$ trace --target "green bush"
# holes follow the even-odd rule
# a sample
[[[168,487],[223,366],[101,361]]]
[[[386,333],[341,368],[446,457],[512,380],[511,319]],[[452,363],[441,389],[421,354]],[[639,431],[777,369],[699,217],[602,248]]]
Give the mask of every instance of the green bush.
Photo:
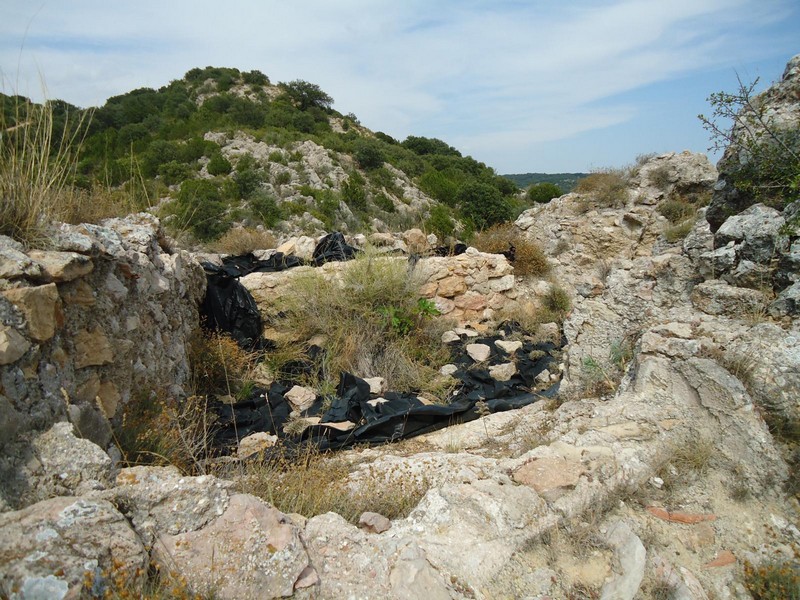
[[[474,223],[478,229],[483,229],[495,224],[510,220],[512,216],[512,210],[510,205],[503,197],[496,187],[485,183],[476,182],[465,184],[458,192],[458,201],[463,215]]]
[[[360,140],[356,145],[354,156],[359,166],[365,169],[376,169],[383,166],[385,161],[385,157],[379,146],[366,140]]]
[[[249,207],[254,216],[261,220],[266,227],[274,227],[283,217],[282,212],[276,202],[274,197],[264,191],[257,191],[250,196],[249,201]]]
[[[455,230],[455,225],[451,214],[451,210],[446,206],[442,204],[437,204],[431,208],[429,218],[425,221],[425,226],[427,230],[435,234],[441,241],[453,234]]]
[[[222,199],[222,195],[219,187],[215,182],[203,179],[194,179],[183,182],[177,200],[177,212],[182,227],[188,227],[199,240],[209,240],[218,237],[229,228],[230,222],[226,215],[226,206]]]
[[[167,185],[173,185],[181,182],[187,179],[191,176],[192,170],[190,166],[184,163],[180,163],[176,161],[171,161],[161,165],[158,170],[158,173],[162,180]]]
[[[374,198],[374,202],[377,207],[382,210],[388,213],[394,213],[396,209],[394,204],[392,200],[386,195],[382,193],[378,193]]]
[[[207,166],[208,173],[214,176],[223,175],[228,175],[232,169],[231,163],[220,153],[219,153],[212,156]]]
[[[527,199],[531,202],[540,203],[546,203],[555,198],[562,196],[563,192],[559,186],[555,184],[547,182],[533,184],[529,187],[526,194]]]
[[[341,188],[342,198],[353,211],[365,211],[367,207],[367,199],[365,187],[364,188],[365,180],[357,172],[353,172],[343,184]]]

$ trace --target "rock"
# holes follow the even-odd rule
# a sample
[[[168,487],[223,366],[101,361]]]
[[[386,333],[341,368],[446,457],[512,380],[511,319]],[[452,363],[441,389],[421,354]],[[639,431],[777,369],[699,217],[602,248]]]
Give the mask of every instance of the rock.
[[[491,353],[491,349],[488,345],[484,344],[468,344],[466,347],[466,351],[469,356],[476,362],[483,362],[489,359]]]
[[[514,481],[533,489],[544,498],[551,502],[562,496],[567,491],[575,487],[586,470],[580,462],[563,457],[550,457],[534,458],[517,469],[513,474]]]
[[[176,467],[156,467],[138,466],[121,469],[117,475],[115,487],[103,493],[106,498],[119,506],[138,534],[147,545],[152,545],[157,535],[175,535],[200,529],[224,513],[228,506],[230,496],[228,490],[233,486],[232,482],[221,480],[211,476],[183,477]]]
[[[21,245],[12,245],[0,242],[0,279],[6,279],[10,280],[24,278],[37,278],[41,276],[42,272],[41,266],[29,258],[24,252]],[[11,240],[7,236],[3,236],[4,239]]]
[[[473,329],[460,327],[453,330],[457,335],[461,336],[465,336],[469,338],[478,337],[478,332]]]
[[[391,521],[385,517],[377,513],[371,512],[365,512],[360,516],[358,525],[363,530],[369,533],[378,534],[383,533],[391,528]]]
[[[767,304],[765,294],[758,290],[734,287],[720,280],[710,280],[699,284],[694,288],[691,295],[692,303],[696,308],[710,315],[724,315],[728,317],[742,319],[750,315],[755,315],[763,310],[765,313]]]
[[[452,376],[458,371],[458,367],[453,364],[448,364],[442,366],[439,371],[441,375],[446,376]]]
[[[84,403],[78,404],[69,404],[67,412],[70,421],[74,426],[76,433],[82,438],[90,441],[101,447],[107,448],[112,438],[112,429],[108,418],[92,404]]]
[[[300,537],[300,531],[285,515],[259,499],[244,493],[232,496],[224,513],[200,529],[177,534],[160,534],[153,548],[153,561],[178,576],[186,579],[189,588],[202,594],[214,593],[217,598],[250,600],[291,596],[299,579],[308,577],[309,560]]]
[[[561,330],[558,324],[553,322],[549,323],[544,323],[539,325],[536,334],[537,339],[544,341],[550,341],[556,343],[560,342],[561,338]]]
[[[600,596],[601,600],[632,600],[638,591],[644,576],[646,553],[644,546],[640,540],[625,522],[618,521],[610,527],[606,537],[607,543],[613,548],[620,572],[603,586]]]
[[[776,244],[778,243],[779,233],[785,222],[779,211],[761,204],[755,204],[739,214],[728,218],[716,232],[715,241],[716,248],[722,247],[731,242],[742,245],[737,253],[743,258],[758,263],[766,263],[776,256],[780,248]]]
[[[452,298],[458,295],[464,294],[468,288],[463,278],[456,275],[440,280],[438,284],[437,295],[446,298]]]
[[[379,396],[387,392],[388,388],[385,379],[381,377],[374,377],[370,378],[366,378],[364,379],[368,384],[370,388],[370,394],[374,395]]]
[[[42,267],[42,274],[40,278],[46,281],[59,282],[67,282],[91,273],[95,267],[90,257],[74,252],[62,252],[31,250],[28,254],[30,258],[36,261]]]
[[[277,442],[279,438],[275,435],[271,435],[265,432],[257,432],[247,436],[240,440],[237,452],[238,458],[246,458],[260,452],[265,449],[274,446]]]
[[[0,325],[0,365],[7,365],[15,362],[23,356],[30,348],[30,344],[26,338],[13,328]]]
[[[309,409],[316,399],[316,395],[315,391],[309,388],[297,385],[294,385],[284,396],[291,404],[295,409],[295,410],[302,411]]]
[[[31,338],[39,342],[47,341],[53,337],[57,328],[63,323],[63,314],[61,310],[61,304],[57,288],[54,282],[43,286],[19,288],[4,291],[3,295],[10,301],[15,304],[24,315],[28,325],[28,332]]]
[[[654,506],[650,506],[646,508],[649,513],[658,518],[669,522],[685,524],[692,524],[715,520],[716,516],[712,514],[703,514],[680,512],[671,512],[659,507]]]
[[[0,449],[4,447],[7,443],[11,443],[15,441],[22,428],[21,426],[24,421],[24,417],[16,410],[6,396],[0,394]]]
[[[103,365],[113,362],[114,358],[113,351],[109,340],[105,333],[101,328],[97,326],[90,330],[82,330],[76,333],[74,340],[75,348],[75,352],[74,363],[76,368],[83,368],[89,366]]]
[[[776,318],[786,316],[797,316],[800,312],[800,280],[789,287],[783,290],[769,306],[768,310],[769,314]]]
[[[428,243],[427,236],[419,229],[411,229],[404,232],[402,236],[408,247],[408,251],[411,253],[422,253],[428,249]]]
[[[113,483],[111,459],[100,447],[88,440],[78,438],[74,435],[72,423],[61,422],[54,425],[46,432],[36,438],[33,443],[42,470],[37,474],[37,495],[40,500],[56,495],[80,495],[93,490],[109,488]]]
[[[496,340],[495,345],[509,355],[512,355],[520,349],[524,344],[520,341],[514,341]]]
[[[441,342],[447,344],[460,341],[460,336],[452,330],[444,332],[441,337]]]
[[[512,362],[489,366],[489,373],[491,377],[497,381],[501,381],[502,382],[510,380],[517,372],[516,365]]]
[[[719,553],[715,559],[705,564],[703,568],[715,568],[727,566],[736,563],[736,558],[734,554],[729,550],[724,550]]]
[[[118,577],[135,587],[148,566],[148,553],[122,514],[108,501],[99,499],[59,497],[40,502],[22,510],[0,514],[0,554],[3,558],[0,583],[5,590],[17,590],[18,598],[42,598],[53,599],[82,597],[85,582],[102,594],[112,579]]]

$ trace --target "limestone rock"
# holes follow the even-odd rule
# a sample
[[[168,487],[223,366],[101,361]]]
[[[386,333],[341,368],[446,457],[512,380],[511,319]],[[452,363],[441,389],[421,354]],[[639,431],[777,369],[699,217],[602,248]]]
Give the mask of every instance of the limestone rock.
[[[0,554],[3,558],[0,581],[5,590],[18,590],[19,598],[78,598],[87,579],[93,589],[104,590],[110,576],[119,576],[135,584],[147,566],[148,556],[146,550],[122,514],[109,501],[87,498],[58,497],[40,502],[20,511],[0,514]]]
[[[94,265],[91,259],[85,255],[74,252],[62,252],[33,250],[28,253],[29,257],[37,262],[42,267],[42,274],[41,278],[47,281],[60,282],[70,281],[82,276],[89,274],[94,269]]]
[[[489,359],[491,353],[491,349],[488,345],[484,344],[468,344],[466,347],[466,351],[469,356],[476,362],[483,362]]]
[[[374,377],[370,378],[365,378],[364,381],[366,381],[370,388],[370,394],[374,395],[379,396],[387,392],[388,388],[385,379],[382,377]]]
[[[113,351],[109,340],[104,331],[98,327],[88,330],[88,329],[77,332],[74,339],[75,349],[75,356],[74,360],[76,368],[81,368],[89,366],[106,364],[112,362],[114,359]]]
[[[176,467],[156,467],[139,466],[121,469],[116,478],[116,487],[104,492],[104,497],[114,502],[128,518],[138,534],[149,546],[158,534],[172,536],[200,529],[224,513],[229,503],[229,490],[234,484],[211,476],[183,477]]]
[[[2,293],[17,306],[26,318],[28,325],[28,332],[31,338],[39,342],[43,342],[52,338],[56,330],[63,323],[63,314],[61,310],[61,304],[57,288],[54,283],[40,286],[20,288],[8,290]]]
[[[602,587],[601,600],[632,600],[638,591],[644,575],[646,553],[645,548],[641,541],[626,523],[617,520],[609,529],[605,539],[614,550],[619,568],[619,573]]]
[[[240,440],[237,455],[240,458],[245,458],[253,455],[267,448],[274,446],[278,442],[278,437],[264,432],[257,432],[247,436]]]
[[[312,405],[316,398],[316,394],[314,390],[303,386],[295,385],[284,396],[296,410],[301,411],[308,409]]]
[[[113,482],[111,458],[99,447],[87,439],[79,439],[74,435],[72,423],[61,422],[54,425],[46,432],[36,438],[33,443],[42,470],[37,474],[37,495],[41,500],[56,495],[80,495],[95,489],[104,489],[111,486]]]
[[[25,354],[30,347],[29,341],[15,329],[0,325],[0,365],[7,365],[15,362]]]
[[[21,245],[13,245],[0,241],[0,279],[6,279],[11,280],[29,277],[33,278],[40,277],[42,272],[41,265],[33,261],[24,253]],[[11,240],[6,236],[1,236],[6,240]]]
[[[744,318],[749,314],[753,315],[762,310],[766,311],[766,301],[764,293],[758,290],[734,287],[720,280],[709,280],[695,286],[691,296],[693,305],[707,314],[716,315],[723,315],[734,318]]]
[[[460,336],[452,330],[448,330],[443,333],[441,337],[441,342],[447,344],[460,341]]]
[[[716,232],[715,243],[717,247],[724,246],[730,242],[741,244],[740,257],[759,263],[767,262],[776,256],[779,232],[785,221],[780,212],[775,209],[757,203],[739,214],[726,220]]]
[[[251,600],[292,596],[299,578],[308,578],[309,559],[300,537],[300,531],[287,517],[271,506],[251,495],[237,494],[232,497],[224,513],[200,529],[176,534],[160,534],[153,550],[154,560],[172,573],[185,578],[190,588],[201,593],[214,593],[217,598]]]
[[[533,459],[516,470],[513,476],[515,481],[532,488],[540,495],[549,501],[553,501],[563,495],[568,490],[576,486],[581,476],[585,473],[585,469],[581,462],[562,457],[544,457]]]
[[[516,365],[512,362],[508,362],[497,365],[489,366],[489,375],[494,379],[502,382],[510,380],[517,372]]]
[[[371,512],[364,512],[359,518],[359,527],[364,530],[370,533],[379,534],[390,529],[391,527],[391,521],[385,517],[377,513]]]
[[[496,340],[495,345],[509,355],[512,355],[521,348],[522,348],[523,344],[521,341],[516,341]]]

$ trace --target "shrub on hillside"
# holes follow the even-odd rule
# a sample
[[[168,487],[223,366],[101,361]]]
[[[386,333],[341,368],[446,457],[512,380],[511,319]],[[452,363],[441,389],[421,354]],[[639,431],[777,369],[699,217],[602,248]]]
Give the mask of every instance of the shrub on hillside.
[[[274,227],[283,217],[283,212],[272,195],[264,191],[257,191],[251,195],[248,202],[251,214],[260,221],[267,227]]]
[[[592,173],[586,177],[579,180],[575,186],[574,191],[585,196],[589,196],[598,207],[620,207],[625,205],[628,199],[627,178],[623,170],[617,169],[611,169]]]
[[[356,145],[354,156],[359,165],[365,169],[376,169],[383,166],[385,161],[385,157],[379,146],[366,140],[360,140]]]
[[[559,186],[555,184],[547,182],[532,184],[528,189],[526,195],[527,199],[531,202],[542,203],[546,203],[555,198],[562,196],[563,192]]]
[[[192,173],[191,167],[187,164],[175,161],[171,161],[161,165],[158,170],[158,173],[162,181],[167,185],[174,185],[182,182],[190,177]]]
[[[219,187],[215,182],[203,179],[186,180],[181,186],[176,203],[176,212],[179,219],[179,227],[188,229],[200,240],[209,240],[218,237],[229,228],[230,222],[225,213],[227,208],[223,201],[221,192]]]
[[[217,240],[212,244],[211,248],[216,252],[238,256],[252,252],[256,250],[261,250],[275,248],[276,244],[276,238],[269,232],[253,228],[235,227],[227,231]]]
[[[426,221],[425,226],[427,230],[433,233],[442,241],[446,238],[452,236],[455,230],[455,224],[452,215],[452,211],[446,205],[438,204],[431,208],[429,217]]]
[[[460,189],[457,198],[463,215],[471,221],[478,230],[512,219],[512,208],[497,188],[489,184],[478,182],[464,184]]]
[[[512,247],[514,248],[514,258],[512,262],[516,275],[532,275],[541,276],[547,274],[550,269],[550,265],[544,253],[539,246],[527,238],[524,233],[511,223],[506,223],[494,226],[475,235],[471,244],[480,251],[492,253],[502,253],[509,252]]]
[[[216,153],[211,158],[207,166],[208,173],[214,176],[223,175],[228,175],[232,169],[231,163],[220,153]]]

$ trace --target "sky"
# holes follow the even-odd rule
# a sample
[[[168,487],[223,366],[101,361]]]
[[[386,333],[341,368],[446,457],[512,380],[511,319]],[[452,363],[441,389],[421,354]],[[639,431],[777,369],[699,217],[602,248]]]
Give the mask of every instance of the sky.
[[[34,99],[59,98],[82,107],[101,106],[107,98],[141,87],[160,88],[195,67],[219,66],[261,70],[274,82],[302,79],[317,84],[334,98],[336,110],[357,115],[363,125],[401,140],[410,135],[439,138],[503,173],[576,172],[629,164],[640,154],[688,150],[705,153],[711,144],[696,115],[711,112],[706,99],[713,91],[736,91],[738,75],[745,82],[761,77],[760,89],[779,79],[789,58],[800,52],[800,1],[791,0],[233,0],[211,2],[204,0],[82,0],[62,1],[0,0],[0,91],[25,95]]]

